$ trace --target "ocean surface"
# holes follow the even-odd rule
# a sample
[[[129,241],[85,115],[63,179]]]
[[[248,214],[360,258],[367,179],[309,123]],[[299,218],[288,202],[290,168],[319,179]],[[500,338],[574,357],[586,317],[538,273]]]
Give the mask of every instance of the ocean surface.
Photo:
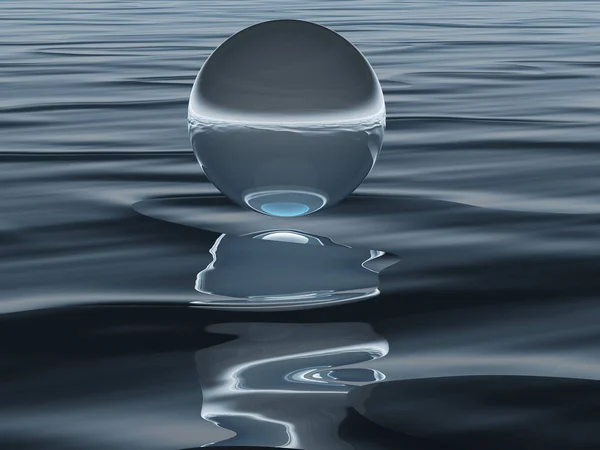
[[[0,449],[112,449],[179,450],[208,446],[313,449],[475,450],[600,449],[600,1],[219,1],[1,0],[0,19]],[[381,81],[387,106],[387,129],[379,161],[364,183],[343,203],[299,219],[275,219],[235,206],[209,183],[191,151],[186,120],[188,98],[196,74],[212,50],[234,32],[267,19],[302,19],[328,26],[355,44],[369,60]],[[205,306],[206,295],[195,290],[196,277],[212,262],[211,249],[219,238],[245,261],[219,279],[220,286],[243,293],[249,276],[238,273],[251,266],[258,278],[273,252],[288,255],[290,283],[311,286],[316,272],[327,277],[330,251],[294,257],[298,243],[251,241],[239,235],[291,229],[333,240],[351,253],[377,250],[397,258],[379,274],[379,295],[350,303],[298,310],[218,310]],[[335,271],[336,282],[353,279],[345,268]]]

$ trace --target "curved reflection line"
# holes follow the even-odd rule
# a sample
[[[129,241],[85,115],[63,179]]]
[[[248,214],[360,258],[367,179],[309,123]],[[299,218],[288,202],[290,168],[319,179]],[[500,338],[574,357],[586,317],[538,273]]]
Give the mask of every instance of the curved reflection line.
[[[271,363],[288,361],[303,358],[329,356],[334,356],[343,353],[366,353],[371,355],[373,359],[377,359],[386,355],[389,351],[389,345],[387,341],[383,340],[342,347],[336,347],[335,351],[329,350],[305,352],[277,357],[267,358],[255,360],[251,363],[242,364],[232,367],[230,370],[223,373],[223,377],[232,381],[227,387],[221,389],[231,392],[237,392],[242,391],[252,393],[280,393],[291,394],[322,393],[322,391],[296,391],[281,389],[254,389],[243,386],[243,377],[242,373],[247,370],[258,366]],[[316,368],[312,367],[310,371],[320,370],[331,367]],[[333,391],[330,393],[345,393]]]
[[[213,270],[214,270],[214,266],[217,260],[217,253],[218,247],[220,243],[226,235],[222,233],[216,240],[213,245],[209,250],[209,252],[212,256],[212,261],[208,264],[206,268],[199,272],[196,279],[195,289],[199,292],[207,294],[212,294],[214,293],[205,290],[201,287],[205,284],[204,281],[205,274]]]
[[[329,290],[324,291],[318,291],[304,292],[288,294],[277,295],[251,296],[247,297],[250,299],[278,300],[287,300],[291,299],[296,300],[304,300],[314,298],[323,298],[322,294],[330,294],[336,291]]]
[[[246,205],[259,212],[260,212],[251,202],[256,199],[273,196],[282,195],[304,195],[308,197],[317,197],[321,203],[317,208],[311,210],[311,213],[317,212],[325,206],[328,200],[326,196],[315,191],[300,190],[294,189],[274,189],[272,190],[267,190],[251,193],[244,196],[244,201]],[[277,214],[273,215],[277,217]]]
[[[201,414],[205,419],[210,421],[220,428],[230,431],[230,429],[220,425],[219,418],[226,417],[233,417],[237,418],[242,417],[261,422],[265,422],[283,427],[288,437],[288,441],[279,445],[280,446],[298,446],[299,442],[295,430],[296,428],[294,424],[287,422],[269,418],[259,413],[238,413],[232,414],[225,411],[221,412],[215,410],[215,413],[211,414]],[[216,441],[205,445],[202,447],[208,447],[222,441]],[[235,437],[239,436],[239,433],[235,432]]]
[[[320,239],[315,236],[309,236],[297,230],[289,230],[276,229],[272,230],[267,230],[257,233],[250,233],[242,235],[242,237],[249,237],[255,239],[270,241],[304,244],[308,244],[316,241],[321,246],[325,246],[325,243]]]
[[[379,110],[367,116],[347,119],[335,119],[335,117],[328,119],[305,121],[292,121],[246,120],[234,119],[233,117],[223,118],[218,118],[214,116],[208,117],[198,112],[193,106],[191,100],[188,105],[188,128],[202,126],[213,126],[217,125],[250,127],[266,129],[275,128],[279,129],[292,128],[296,131],[298,127],[314,128],[316,132],[324,128],[336,128],[342,126],[354,127],[361,126],[370,127],[385,124],[386,116],[386,111],[385,104],[383,100],[383,94],[381,94],[381,104]]]
[[[270,234],[279,233],[286,233],[297,234],[308,238],[316,241],[322,246],[333,245],[346,248],[351,249],[352,247],[346,244],[341,243],[329,237],[313,235],[301,230],[293,228],[287,228],[285,229],[277,228],[275,229],[267,229],[259,232],[255,232],[247,233],[240,235],[240,237],[261,238]],[[277,242],[286,242],[280,240]],[[386,252],[381,252],[384,254]]]
[[[386,254],[385,253],[385,252],[378,250],[371,250],[371,257],[361,263],[361,266],[365,269],[377,274],[380,272],[375,270],[374,270],[368,267],[367,266],[368,263]]]
[[[303,369],[293,372],[285,376],[285,380],[293,382],[309,384],[314,382],[322,384],[327,384],[328,382],[324,380],[316,380],[310,379],[311,374],[315,373],[315,371],[319,372],[318,371],[330,368],[330,366],[322,366],[322,367]]]
[[[227,310],[236,309],[238,310],[251,309],[267,311],[272,310],[287,310],[294,309],[298,310],[356,302],[369,299],[378,296],[381,292],[378,288],[374,288],[362,293],[360,289],[355,290],[337,291],[334,294],[347,295],[347,297],[328,300],[321,297],[316,297],[314,301],[308,301],[281,303],[276,303],[276,299],[270,298],[267,300],[273,300],[273,303],[266,302],[262,303],[256,302],[256,299],[268,299],[264,296],[252,298],[252,302],[247,301],[248,298],[236,298],[224,296],[205,291],[198,290],[198,292],[217,297],[215,301],[210,302],[204,301],[191,301],[189,306],[194,306],[209,307],[216,310]],[[290,297],[281,298],[278,300],[289,300],[298,298],[294,294],[290,294]],[[231,299],[240,300],[246,303],[230,303]]]

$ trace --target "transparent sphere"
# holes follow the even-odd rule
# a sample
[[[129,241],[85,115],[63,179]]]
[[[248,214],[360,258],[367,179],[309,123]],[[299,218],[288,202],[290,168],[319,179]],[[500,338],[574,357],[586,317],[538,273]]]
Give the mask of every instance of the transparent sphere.
[[[207,177],[226,196],[239,204],[268,215],[287,217],[309,214],[343,199],[358,187],[371,170],[381,149],[385,125],[385,105],[381,87],[373,70],[363,55],[350,43],[334,31],[309,22],[293,20],[277,20],[257,24],[235,34],[219,46],[205,62],[196,79],[191,93],[188,111],[189,132],[193,150]]]

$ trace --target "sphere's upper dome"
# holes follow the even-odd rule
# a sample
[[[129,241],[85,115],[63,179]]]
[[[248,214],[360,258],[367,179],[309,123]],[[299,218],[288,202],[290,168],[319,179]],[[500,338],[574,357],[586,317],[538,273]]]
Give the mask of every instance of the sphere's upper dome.
[[[264,119],[275,118],[282,120],[309,116],[313,119],[325,116],[342,120],[370,116],[381,112],[383,105],[383,95],[377,78],[368,62],[356,48],[340,35],[329,29],[309,22],[293,20],[277,20],[258,24],[245,29],[231,37],[218,47],[206,61],[195,82],[190,101],[190,109],[201,116],[219,119]]]

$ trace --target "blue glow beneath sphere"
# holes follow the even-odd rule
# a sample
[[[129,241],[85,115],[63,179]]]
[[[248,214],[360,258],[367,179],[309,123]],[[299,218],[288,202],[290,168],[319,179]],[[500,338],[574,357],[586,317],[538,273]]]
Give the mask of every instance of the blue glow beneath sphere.
[[[286,202],[275,202],[273,203],[268,203],[261,206],[262,211],[266,213],[274,216],[283,217],[289,217],[300,216],[305,214],[310,210],[309,206],[302,204],[298,203]]]

